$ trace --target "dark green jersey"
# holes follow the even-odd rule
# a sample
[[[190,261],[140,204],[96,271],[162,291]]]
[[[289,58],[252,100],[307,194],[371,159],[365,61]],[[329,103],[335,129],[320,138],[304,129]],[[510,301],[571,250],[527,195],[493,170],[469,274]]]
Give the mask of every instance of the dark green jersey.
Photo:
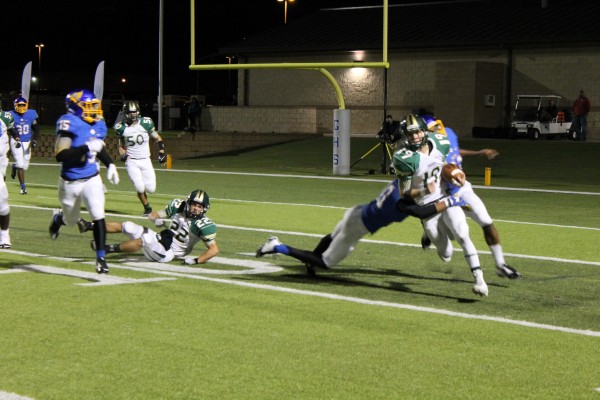
[[[176,257],[182,257],[192,252],[195,244],[201,241],[208,246],[216,239],[217,227],[209,218],[205,216],[198,218],[187,218],[185,212],[185,200],[178,199],[174,199],[166,206],[165,210],[167,217],[171,219],[170,228],[174,235],[173,242],[171,247]]]

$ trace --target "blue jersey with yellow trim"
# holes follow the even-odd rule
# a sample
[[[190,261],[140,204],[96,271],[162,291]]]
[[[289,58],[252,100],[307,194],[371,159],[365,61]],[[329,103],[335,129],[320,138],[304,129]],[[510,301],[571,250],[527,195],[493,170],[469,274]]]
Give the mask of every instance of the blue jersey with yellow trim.
[[[18,130],[20,137],[20,142],[29,142],[32,138],[32,127],[34,122],[38,117],[37,111],[29,109],[24,113],[22,115],[13,110],[10,111],[13,117],[14,121],[14,127]]]
[[[445,128],[446,135],[450,143],[450,149],[446,157],[447,163],[455,164],[462,169],[462,158],[460,154],[460,150],[458,138],[457,134],[450,128]]]
[[[104,118],[92,124],[87,123],[80,118],[72,114],[64,114],[57,122],[57,136],[64,132],[68,132],[72,141],[71,148],[83,146],[88,141],[94,139],[102,140],[106,137],[107,131],[107,127]],[[86,179],[96,175],[99,171],[99,166],[97,165],[96,152],[88,152],[85,157],[80,160],[66,161],[62,162],[61,175],[64,179],[69,180]]]
[[[450,143],[450,150],[447,155],[446,158],[447,163],[451,163],[456,165],[462,169],[462,157],[460,154],[460,150],[458,138],[457,134],[450,128],[445,127],[446,135]],[[450,182],[446,182],[447,187],[450,194],[455,194],[461,187],[454,185]]]

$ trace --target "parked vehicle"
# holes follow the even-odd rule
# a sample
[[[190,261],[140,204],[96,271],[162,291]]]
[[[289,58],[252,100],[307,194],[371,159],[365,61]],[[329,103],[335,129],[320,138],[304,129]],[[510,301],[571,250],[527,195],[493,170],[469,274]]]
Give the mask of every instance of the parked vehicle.
[[[571,124],[571,116],[569,108],[560,108],[560,104],[561,96],[553,95],[517,95],[517,99],[511,124],[511,130],[509,136],[512,140],[521,137],[525,137],[533,140],[537,140],[544,136],[548,139],[552,139],[556,137],[563,137],[572,139]]]

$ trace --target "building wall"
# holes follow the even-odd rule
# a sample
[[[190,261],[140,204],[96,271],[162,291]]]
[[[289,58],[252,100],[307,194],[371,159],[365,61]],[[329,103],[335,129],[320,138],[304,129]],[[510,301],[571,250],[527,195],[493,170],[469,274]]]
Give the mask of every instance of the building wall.
[[[588,138],[600,140],[600,114],[595,104],[600,105],[600,69],[595,66],[600,64],[600,50],[596,47],[574,49],[549,48],[485,51],[471,51],[389,52],[390,67],[387,74],[387,112],[397,118],[414,110],[428,110],[449,121],[462,137],[470,135],[474,126],[495,127],[509,122],[511,109],[517,94],[555,94],[563,96],[562,105],[571,105],[582,87],[592,102],[592,111],[588,118]],[[245,85],[247,106],[316,107],[316,133],[331,133],[333,110],[339,106],[334,91],[327,79],[316,71],[271,69],[239,71],[240,88]],[[333,68],[329,70],[341,87],[347,108],[352,111],[352,134],[370,135],[377,132],[384,119],[384,90],[385,74],[382,69],[360,69]],[[314,62],[351,61],[353,56],[310,56],[283,56],[250,58],[251,63],[272,62]],[[494,94],[496,102],[492,108],[483,105],[483,94]],[[380,61],[380,54],[375,54],[364,60]]]
[[[268,106],[249,106],[247,107],[204,107],[201,116],[201,124],[202,130],[208,131],[227,132],[250,132],[269,133],[273,132],[296,133],[315,133],[317,111],[315,107]]]

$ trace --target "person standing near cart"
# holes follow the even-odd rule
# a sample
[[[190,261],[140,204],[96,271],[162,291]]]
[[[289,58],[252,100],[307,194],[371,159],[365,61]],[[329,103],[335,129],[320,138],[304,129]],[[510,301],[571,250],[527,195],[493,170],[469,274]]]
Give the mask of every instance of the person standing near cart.
[[[587,137],[587,116],[591,108],[591,103],[584,93],[583,89],[580,89],[578,98],[574,102],[572,108],[572,124],[571,129],[576,131],[577,135],[577,140],[586,141]]]

